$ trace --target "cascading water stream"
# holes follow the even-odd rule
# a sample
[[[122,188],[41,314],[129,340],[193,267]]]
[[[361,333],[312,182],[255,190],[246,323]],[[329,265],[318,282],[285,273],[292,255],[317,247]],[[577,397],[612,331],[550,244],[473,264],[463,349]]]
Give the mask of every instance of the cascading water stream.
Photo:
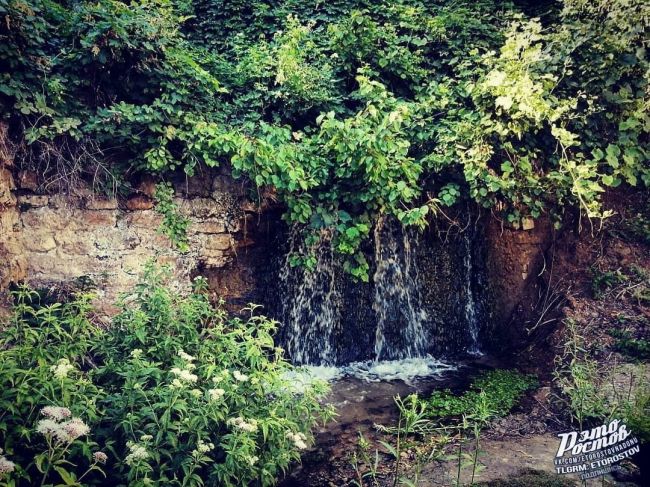
[[[287,254],[280,275],[280,284],[283,289],[283,295],[289,298],[282,301],[282,314],[287,331],[286,348],[294,363],[303,364],[334,365],[336,361],[333,333],[338,328],[341,314],[340,305],[340,293],[337,287],[335,257],[327,235],[322,239],[316,250],[316,264],[312,270],[291,266],[290,259],[294,253],[303,253],[306,249],[297,228],[293,228],[289,236],[290,250]]]
[[[476,308],[476,301],[472,284],[474,276],[472,245],[472,237],[467,230],[462,236],[464,247],[463,261],[465,274],[464,278],[465,284],[465,289],[464,312],[471,340],[468,352],[474,355],[482,355],[479,346],[479,334],[480,324],[478,314]]]
[[[341,312],[340,307],[340,295],[337,285],[335,259],[328,237],[323,239],[316,250],[317,263],[312,270],[290,266],[290,255],[306,250],[297,228],[293,228],[289,236],[290,248],[279,276],[283,295],[287,297],[282,303],[282,315],[287,337],[285,346],[294,363],[303,364],[334,365],[336,361],[333,333],[339,326]]]
[[[427,314],[422,306],[419,288],[417,264],[414,259],[411,244],[417,245],[417,235],[413,235],[396,224],[380,219],[375,226],[374,233],[375,272],[373,276],[374,292],[373,309],[377,318],[377,324],[374,347],[376,360],[389,359],[389,360],[422,357],[427,356],[428,340],[426,330]],[[397,332],[399,343],[387,343],[390,331]]]
[[[480,330],[486,318],[483,289],[479,284],[483,271],[476,232],[466,231],[443,242],[432,235],[422,238],[418,232],[404,228],[393,219],[380,219],[375,226],[371,248],[366,249],[372,271],[370,283],[355,283],[343,270],[342,260],[333,252],[329,233],[324,233],[316,249],[311,249],[317,259],[312,269],[290,266],[291,255],[307,251],[298,228],[291,229],[278,271],[271,279],[272,291],[267,305],[282,324],[280,340],[290,359],[296,364],[340,368],[323,372],[337,374],[342,370],[369,378],[398,376],[402,370],[410,369],[412,376],[420,376],[428,370],[434,373],[445,365],[431,358],[466,353],[481,355]]]

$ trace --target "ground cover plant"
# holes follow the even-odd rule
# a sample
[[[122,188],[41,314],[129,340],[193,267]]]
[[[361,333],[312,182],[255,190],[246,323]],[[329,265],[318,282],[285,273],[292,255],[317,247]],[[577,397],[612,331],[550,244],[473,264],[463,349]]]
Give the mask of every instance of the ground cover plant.
[[[526,392],[531,390],[539,384],[534,376],[522,374],[516,371],[495,369],[484,373],[472,381],[468,390],[459,395],[453,394],[450,390],[436,391],[426,400],[428,404],[428,416],[436,418],[460,418],[471,413],[480,403],[484,402],[492,417],[502,417],[508,414],[516,405]]]

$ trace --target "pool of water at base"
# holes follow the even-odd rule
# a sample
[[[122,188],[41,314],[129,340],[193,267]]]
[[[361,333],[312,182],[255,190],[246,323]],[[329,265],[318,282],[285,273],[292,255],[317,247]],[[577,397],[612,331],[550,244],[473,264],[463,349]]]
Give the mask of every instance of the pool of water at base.
[[[346,485],[346,479],[352,475],[350,456],[356,448],[360,432],[373,443],[380,437],[374,425],[395,426],[399,415],[394,400],[395,396],[406,396],[414,392],[425,397],[434,391],[448,388],[455,392],[466,390],[474,377],[482,371],[498,367],[498,362],[486,356],[477,356],[458,362],[441,362],[428,359],[355,364],[342,368],[315,367],[311,369],[312,375],[329,380],[332,388],[325,401],[335,407],[337,414],[335,419],[317,429],[315,433],[315,444],[303,455],[301,464],[295,466],[281,483],[279,487],[313,487]]]

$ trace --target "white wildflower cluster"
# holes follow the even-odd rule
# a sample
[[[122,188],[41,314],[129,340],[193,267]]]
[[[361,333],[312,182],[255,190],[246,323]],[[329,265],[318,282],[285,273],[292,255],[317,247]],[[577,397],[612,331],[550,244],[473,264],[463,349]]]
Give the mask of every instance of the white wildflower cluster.
[[[248,457],[247,458],[247,462],[248,462],[250,466],[254,466],[259,460],[260,459],[256,456],[250,456]]]
[[[225,394],[225,390],[221,388],[215,388],[208,390],[209,399],[212,401],[217,401],[221,399],[224,395]]]
[[[41,414],[50,419],[56,420],[57,421],[61,421],[70,417],[71,416],[71,412],[68,408],[64,407],[51,406],[47,406],[41,409]]]
[[[15,468],[15,463],[8,460],[3,454],[3,450],[1,448],[0,450],[0,478],[6,474],[13,472]]]
[[[130,354],[131,358],[138,359],[143,355],[143,351],[140,349],[139,348],[132,350],[132,352]]]
[[[196,448],[192,451],[192,455],[196,457],[199,457],[200,455],[205,454],[209,452],[215,448],[214,444],[212,443],[206,443],[201,440],[198,440]]]
[[[237,381],[244,382],[248,381],[249,377],[238,370],[236,370],[233,372],[233,376]]]
[[[70,411],[66,408],[46,407],[40,411],[46,418],[39,421],[36,427],[36,431],[44,435],[53,439],[59,443],[66,444],[70,443],[79,438],[86,435],[90,432],[90,428],[80,418],[74,417],[66,421],[62,421],[71,415]]]
[[[198,398],[202,396],[203,394],[201,390],[195,388],[190,391],[190,393],[193,397]]]
[[[307,449],[306,437],[302,432],[295,433],[291,431],[288,431],[285,436],[288,439],[293,442],[293,443],[299,450],[303,450]]]
[[[197,359],[193,356],[188,354],[184,351],[182,349],[178,351],[177,355],[183,360],[187,362],[192,362],[196,360]]]
[[[149,459],[149,453],[144,445],[128,441],[127,444],[127,448],[129,449],[129,453],[125,459],[125,463],[130,466],[132,466],[140,461]]]
[[[255,419],[251,419],[248,421],[244,420],[240,415],[239,417],[228,419],[227,424],[231,425],[241,430],[248,432],[253,432],[257,431],[257,422]]]
[[[66,378],[69,372],[74,369],[74,365],[72,365],[68,359],[64,358],[58,361],[56,365],[51,366],[50,369],[53,373],[55,377],[61,380]]]
[[[104,452],[98,451],[93,453],[93,460],[97,463],[105,464],[108,458],[106,454]]]
[[[90,428],[79,418],[73,418],[62,425],[63,430],[67,433],[68,437],[73,440],[86,435],[90,432]]]
[[[194,374],[188,369],[181,369],[177,367],[171,368],[171,373],[175,375],[180,382],[192,383],[196,383],[198,380],[198,376]]]

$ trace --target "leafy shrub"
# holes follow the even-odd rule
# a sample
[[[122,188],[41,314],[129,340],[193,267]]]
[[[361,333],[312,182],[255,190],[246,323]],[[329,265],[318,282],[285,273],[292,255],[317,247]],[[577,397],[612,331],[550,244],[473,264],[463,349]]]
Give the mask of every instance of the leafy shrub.
[[[592,267],[591,271],[592,275],[592,294],[595,299],[601,299],[606,291],[624,282],[628,279],[626,275],[622,273],[620,269],[607,271],[601,271]]]
[[[169,184],[160,183],[156,187],[154,196],[156,201],[156,211],[163,216],[163,220],[160,225],[159,232],[167,236],[170,240],[173,246],[181,252],[187,252],[189,249],[188,237],[187,233],[189,225],[189,219],[180,214],[178,207],[173,201],[174,191],[173,187]]]
[[[606,296],[616,292],[616,300],[626,295],[638,301],[639,303],[650,302],[650,274],[645,268],[635,265],[631,265],[624,269],[607,270],[603,271],[593,267],[590,269],[592,274],[592,294],[595,299],[601,299]]]
[[[623,410],[623,417],[626,423],[634,434],[642,443],[646,443],[646,449],[650,439],[650,389],[645,385],[635,392],[633,399],[625,403]]]
[[[594,359],[586,348],[584,339],[578,331],[578,323],[572,319],[565,320],[567,337],[560,355],[556,356],[556,368],[554,372],[555,382],[561,392],[560,398],[567,405],[572,418],[582,430],[586,420],[605,418],[615,410],[611,405],[607,392],[603,386],[607,377],[599,363]]]
[[[55,406],[65,408],[74,416],[90,423],[96,422],[102,413],[98,403],[105,397],[103,391],[93,383],[89,372],[96,347],[103,334],[102,330],[89,320],[90,296],[83,293],[70,302],[41,305],[39,294],[22,287],[14,294],[15,302],[13,315],[7,324],[0,326],[0,422],[0,443],[4,455],[16,465],[11,485],[36,485],[45,472],[53,468],[67,472],[61,458],[53,458],[43,452],[52,453],[45,437],[34,430],[38,421],[46,417],[40,413],[47,407]],[[93,462],[92,451],[97,446],[87,437],[79,441],[65,441],[67,450],[66,460],[75,462],[81,469]]]
[[[4,460],[15,463],[13,472],[1,479],[9,485],[30,485],[42,479],[44,483],[134,485],[271,485],[292,461],[296,461],[311,438],[310,429],[319,418],[328,419],[331,411],[318,403],[325,385],[316,383],[296,389],[293,367],[282,358],[283,351],[275,347],[272,336],[276,323],[254,314],[254,308],[246,309],[242,318],[229,318],[223,310],[212,307],[204,293],[205,282],[197,278],[194,292],[184,297],[165,287],[167,273],[149,264],[143,281],[119,303],[122,309],[105,332],[88,321],[88,296],[81,296],[70,302],[37,310],[26,298],[33,295],[24,290],[18,297],[15,314],[3,332],[0,368],[4,412],[0,419]],[[63,436],[66,430],[75,431],[74,435]]]
[[[531,375],[525,375],[512,370],[492,370],[482,374],[473,381],[468,391],[459,396],[455,395],[450,390],[435,391],[427,401],[429,410],[428,414],[433,417],[445,418],[469,415],[478,410],[487,410],[493,418],[506,416],[516,405],[524,393],[537,385],[537,379]]]
[[[646,244],[650,244],[650,219],[648,216],[648,205],[646,202],[646,210],[642,213],[637,213],[628,217],[617,226],[610,231],[612,233],[628,241],[638,241]]]

